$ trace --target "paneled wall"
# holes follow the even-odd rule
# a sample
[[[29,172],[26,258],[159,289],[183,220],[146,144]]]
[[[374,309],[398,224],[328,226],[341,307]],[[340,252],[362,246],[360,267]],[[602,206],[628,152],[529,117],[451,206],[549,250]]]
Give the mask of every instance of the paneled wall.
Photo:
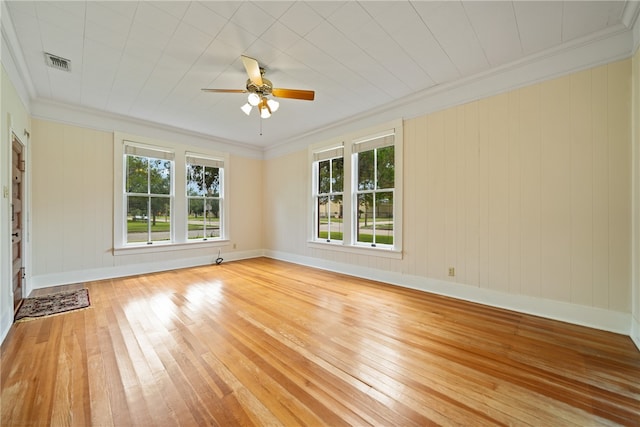
[[[39,120],[33,121],[32,179],[32,219],[33,275],[37,276],[61,272],[114,266],[112,253],[113,203],[113,134],[105,132]]]
[[[630,62],[623,61],[528,87],[408,121],[406,125],[405,191],[415,196],[405,198],[407,222],[419,226],[407,232],[405,270],[412,274],[455,281],[504,292],[534,296],[625,312],[629,312],[630,254],[630,116],[629,112]],[[456,278],[446,277],[448,266],[456,267]]]
[[[279,192],[276,198],[265,193],[265,246],[275,253],[333,262],[450,282],[453,288],[462,284],[503,293],[536,297],[630,314],[631,228],[631,133],[630,119],[631,61],[625,60],[405,121],[404,136],[404,258],[400,260],[341,253],[307,247],[309,179],[306,151],[265,161],[265,184]],[[448,277],[448,267],[456,267],[456,277]]]
[[[113,133],[42,120],[33,120],[32,179],[32,238],[33,256],[32,263],[33,281],[38,286],[109,277],[190,264],[191,260],[196,263],[204,259],[216,259],[219,247],[188,249],[182,247],[172,251],[113,255],[113,210],[114,174]],[[230,243],[221,248],[224,259],[230,259],[229,252],[251,253],[262,249],[262,196],[261,192],[262,160],[231,156],[227,169],[231,189],[227,201],[230,205]]]
[[[638,49],[635,54],[632,60],[632,127],[633,149],[633,182],[632,186],[633,192],[633,210],[632,219],[633,225],[632,246],[633,250],[632,289],[633,300],[631,337],[640,350],[640,49]]]
[[[11,144],[10,128],[27,148],[27,160],[30,141],[24,131],[31,132],[31,118],[26,107],[21,100],[19,94],[2,64],[0,68],[0,189],[1,194],[0,199],[0,342],[5,336],[13,321],[13,311],[11,247],[11,200],[9,192],[12,187],[11,168]],[[5,188],[7,192],[5,197]]]

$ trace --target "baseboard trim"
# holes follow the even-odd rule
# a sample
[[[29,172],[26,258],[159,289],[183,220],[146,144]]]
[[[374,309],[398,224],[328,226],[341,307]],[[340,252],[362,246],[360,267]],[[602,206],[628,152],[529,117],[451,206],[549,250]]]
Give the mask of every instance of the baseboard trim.
[[[633,317],[631,323],[631,332],[630,336],[632,340],[640,352],[640,319]]]
[[[588,327],[626,335],[631,335],[631,314],[534,297],[504,293],[456,283],[453,287],[451,282],[357,266],[283,252],[266,250],[264,256],[280,260],[382,282],[477,303]],[[632,337],[638,346],[639,340],[636,333],[636,338]],[[636,323],[636,329],[640,328]]]
[[[226,253],[224,262],[254,258],[263,256],[302,265],[336,272],[436,294],[556,320],[630,336],[636,346],[640,349],[640,323],[629,314],[615,311],[534,297],[504,293],[462,284],[452,286],[451,282],[358,266],[278,251],[266,250],[249,251]],[[83,270],[37,276],[31,277],[31,284],[34,289],[141,274],[213,264],[215,260],[210,256],[203,256],[193,258]],[[6,336],[12,324],[11,319],[2,319],[2,342]]]
[[[206,255],[206,256],[169,260],[138,264],[124,265],[95,269],[73,271],[36,276],[31,277],[31,285],[33,289],[41,289],[55,286],[78,283],[144,274],[163,271],[214,264],[217,256]],[[224,254],[224,262],[253,258],[263,256],[263,250],[251,250],[253,251],[229,252]]]

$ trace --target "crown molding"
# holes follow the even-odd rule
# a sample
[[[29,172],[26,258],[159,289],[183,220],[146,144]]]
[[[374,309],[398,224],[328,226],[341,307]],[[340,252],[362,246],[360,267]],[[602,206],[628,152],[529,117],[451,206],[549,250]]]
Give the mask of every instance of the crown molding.
[[[200,133],[118,114],[90,108],[61,103],[47,99],[40,98],[32,101],[31,112],[33,118],[51,121],[108,132],[120,132],[139,135],[169,141],[180,141],[184,143],[209,149],[217,150],[244,157],[262,159],[263,155],[262,149],[251,145],[234,141],[230,141]]]
[[[13,23],[5,2],[0,0],[0,19],[1,41],[0,60],[27,110],[30,111],[30,100],[36,97],[36,90],[22,54]]]

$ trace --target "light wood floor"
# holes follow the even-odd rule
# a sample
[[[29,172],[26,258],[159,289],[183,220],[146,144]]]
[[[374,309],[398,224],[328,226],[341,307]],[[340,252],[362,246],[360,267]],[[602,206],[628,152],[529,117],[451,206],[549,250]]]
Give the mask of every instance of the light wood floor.
[[[309,425],[313,426],[366,425],[390,426],[431,425],[532,425],[539,426],[640,425],[640,354],[628,337],[487,307],[277,261],[263,258],[203,267],[88,283],[93,308],[14,325],[1,350],[1,426],[158,426]]]

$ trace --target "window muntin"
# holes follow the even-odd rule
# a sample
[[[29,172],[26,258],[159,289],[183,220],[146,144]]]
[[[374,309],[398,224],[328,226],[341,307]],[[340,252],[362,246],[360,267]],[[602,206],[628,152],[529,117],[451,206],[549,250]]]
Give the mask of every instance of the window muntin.
[[[146,243],[151,244],[155,242],[172,241],[172,224],[171,207],[173,200],[172,186],[173,178],[173,153],[149,148],[127,145],[125,151],[124,203],[126,208],[126,244]]]
[[[357,173],[356,179],[355,204],[357,208],[355,215],[355,242],[361,244],[367,244],[373,247],[380,245],[394,246],[394,196],[395,174],[395,152],[393,142],[393,137],[386,136],[378,139],[356,144],[354,148],[354,169]]]
[[[221,239],[224,234],[222,228],[224,223],[223,218],[223,195],[224,163],[220,160],[195,157],[187,155],[186,170],[187,174],[186,183],[187,207],[187,239],[195,240]]]

